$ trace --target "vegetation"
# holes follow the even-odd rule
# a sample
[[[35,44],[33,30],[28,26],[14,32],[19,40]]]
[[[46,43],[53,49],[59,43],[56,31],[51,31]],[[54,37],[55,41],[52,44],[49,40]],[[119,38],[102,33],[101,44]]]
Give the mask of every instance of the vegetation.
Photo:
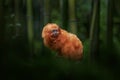
[[[119,80],[120,66],[120,9],[120,0],[0,0],[0,48],[2,69],[5,68],[7,75],[4,76],[9,80],[19,80],[24,79],[41,80],[64,80],[62,79],[69,80],[93,79],[100,80]],[[80,38],[83,43],[84,47],[84,55],[82,61],[73,61],[65,59],[61,57],[56,56],[56,52],[51,51],[43,45],[43,41],[41,37],[42,28],[46,24],[50,22],[57,23],[61,27],[66,30],[70,32],[74,33]],[[2,72],[5,73],[5,71]]]

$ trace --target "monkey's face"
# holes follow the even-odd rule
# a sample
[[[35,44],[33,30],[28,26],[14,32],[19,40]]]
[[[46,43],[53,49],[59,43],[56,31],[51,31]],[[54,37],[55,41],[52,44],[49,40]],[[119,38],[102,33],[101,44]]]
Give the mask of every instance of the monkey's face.
[[[46,25],[43,29],[42,36],[43,38],[48,37],[51,39],[56,39],[60,34],[60,29],[58,25],[54,24],[51,23],[50,25],[50,23]]]

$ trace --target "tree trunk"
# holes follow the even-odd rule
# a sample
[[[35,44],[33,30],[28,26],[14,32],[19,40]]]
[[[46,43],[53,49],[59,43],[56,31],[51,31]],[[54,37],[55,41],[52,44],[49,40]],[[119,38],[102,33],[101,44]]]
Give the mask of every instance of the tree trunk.
[[[50,10],[51,12],[50,4],[50,0],[44,0],[44,24],[46,24],[52,21],[51,20],[50,17],[51,19],[50,15],[51,17]]]
[[[60,0],[60,5],[61,17],[61,26],[66,29],[67,29],[68,25],[68,0]]]
[[[2,63],[5,63],[3,59],[4,58],[6,57],[5,46],[6,48],[5,43],[5,37],[4,39],[5,31],[5,17],[4,13],[5,15],[4,10],[5,12],[4,4],[4,0],[0,0],[0,51],[1,55],[0,59],[2,59],[0,61],[2,61]]]
[[[33,44],[33,24],[32,15],[33,17],[32,12],[32,0],[27,0],[27,19],[28,33],[28,38],[29,46],[30,56],[30,60],[32,58],[34,50],[33,47],[34,49]]]
[[[92,14],[92,18],[91,22],[92,20],[91,24],[90,35],[90,52],[91,60],[94,61],[92,60],[97,60],[98,59],[99,51],[99,27],[100,23],[99,25],[100,21],[99,22],[100,18],[100,0],[93,0],[93,4],[92,2],[93,6],[93,8],[92,12],[93,10]]]
[[[20,1],[18,0],[14,0],[15,8],[14,6],[15,10],[14,8],[15,14],[14,26],[15,28],[15,35],[16,37],[21,34],[19,33],[20,27],[20,17],[19,19],[20,14],[20,10],[19,5]]]
[[[111,52],[113,52],[110,50],[113,50],[113,0],[108,0],[108,5],[107,18],[107,38],[106,36],[107,40],[106,38],[107,42],[107,50]]]
[[[41,9],[41,4],[39,4],[43,1],[39,0],[35,0],[34,2],[33,0],[33,16],[34,16],[33,20],[34,24],[34,39],[40,41],[40,27],[41,19],[40,21],[41,15],[40,11]],[[42,19],[43,21],[43,18]]]
[[[120,41],[120,0],[114,0],[114,5],[115,3],[113,12],[115,13],[114,16],[113,20],[115,21],[113,21],[115,26],[116,26],[116,30],[117,30],[115,33],[116,36],[119,41]]]
[[[71,32],[76,34],[77,32],[76,17],[75,16],[75,0],[69,0],[69,24],[70,28],[69,26]]]

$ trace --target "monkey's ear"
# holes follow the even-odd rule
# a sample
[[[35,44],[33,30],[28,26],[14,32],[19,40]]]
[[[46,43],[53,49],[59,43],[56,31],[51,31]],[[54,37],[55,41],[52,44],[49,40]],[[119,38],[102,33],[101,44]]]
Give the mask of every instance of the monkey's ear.
[[[61,34],[61,28],[59,26],[58,30]]]
[[[45,36],[43,32],[42,33],[42,38],[46,37]]]
[[[42,38],[46,37],[45,36],[45,28],[43,28],[42,33]]]

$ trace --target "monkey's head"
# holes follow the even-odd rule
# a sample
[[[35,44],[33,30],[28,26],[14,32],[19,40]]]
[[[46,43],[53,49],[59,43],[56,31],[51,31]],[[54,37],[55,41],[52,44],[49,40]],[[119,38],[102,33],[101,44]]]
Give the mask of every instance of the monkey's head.
[[[48,24],[44,26],[42,33],[42,38],[46,38],[47,37],[51,39],[56,39],[60,34],[61,33],[60,28],[57,24],[52,23],[48,23]]]

